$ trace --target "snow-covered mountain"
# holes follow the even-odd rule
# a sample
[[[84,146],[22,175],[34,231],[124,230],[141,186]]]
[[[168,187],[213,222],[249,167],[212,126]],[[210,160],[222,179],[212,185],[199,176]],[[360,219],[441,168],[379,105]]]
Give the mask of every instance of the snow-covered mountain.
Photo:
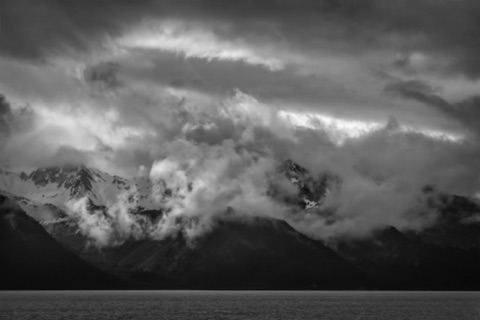
[[[329,173],[323,173],[317,177],[315,177],[305,168],[290,160],[286,160],[280,169],[280,171],[285,173],[286,177],[299,188],[299,194],[298,198],[300,206],[306,210],[319,207],[325,198],[333,188],[336,188],[340,186],[341,181],[339,177]]]
[[[47,219],[43,216],[54,211],[68,211],[70,202],[86,197],[90,209],[108,208],[120,202],[131,210],[138,212],[149,210],[161,210],[161,206],[152,194],[153,185],[148,177],[136,177],[129,179],[114,175],[84,166],[58,167],[40,168],[28,174],[24,172],[15,172],[0,170],[0,194],[16,199],[25,211],[39,220],[53,220],[52,216]],[[298,208],[307,210],[317,208],[331,189],[339,185],[340,180],[333,175],[326,173],[316,178],[312,177],[307,169],[288,159],[278,169],[289,179],[291,183],[298,187],[298,196],[294,199],[294,203]],[[62,216],[55,214],[55,219]]]
[[[154,209],[155,205],[151,196],[151,183],[147,177],[128,179],[106,173],[96,169],[80,166],[76,167],[55,167],[38,169],[28,174],[0,170],[0,192],[8,196],[13,196],[19,203],[25,211],[30,212],[34,209],[50,204],[66,211],[66,204],[70,201],[86,197],[91,205],[97,207],[106,207],[118,201],[120,197],[124,198],[130,207],[142,209]]]
[[[211,230],[196,237],[193,247],[187,233],[179,232],[167,237],[156,237],[154,223],[168,215],[154,201],[152,184],[147,177],[127,179],[82,166],[38,169],[29,174],[0,171],[0,192],[19,203],[30,216],[41,222],[43,229],[32,219],[10,205],[1,205],[7,198],[0,196],[0,226],[3,244],[0,248],[0,259],[5,272],[15,274],[13,285],[25,276],[23,270],[28,270],[28,274],[37,274],[46,260],[51,266],[51,251],[60,251],[54,240],[92,265],[111,275],[156,289],[164,288],[237,289],[254,288],[276,289],[363,288],[368,287],[394,290],[398,289],[413,290],[419,289],[478,290],[479,278],[479,204],[465,197],[445,195],[430,204],[438,210],[437,222],[420,232],[399,229],[387,225],[365,238],[353,239],[341,237],[324,242],[313,240],[290,225],[287,221],[264,217],[249,218],[227,215],[215,221]],[[315,176],[293,161],[286,161],[279,169],[298,190],[298,194],[284,203],[308,211],[306,215],[323,214],[322,203],[329,192],[341,187],[341,179],[334,175],[325,173]],[[85,203],[87,197],[90,209],[79,214],[70,214],[65,207],[72,202]],[[126,216],[123,210],[110,210],[110,204],[118,205],[118,201],[124,201],[129,209],[138,211]],[[65,255],[60,252],[57,259],[64,267]],[[188,220],[177,220],[175,227],[183,223],[190,224]],[[18,257],[22,257],[22,268],[18,268]],[[27,284],[36,283],[34,279],[28,279]],[[47,288],[40,280],[39,288]],[[433,189],[426,189],[426,193],[434,193]]]

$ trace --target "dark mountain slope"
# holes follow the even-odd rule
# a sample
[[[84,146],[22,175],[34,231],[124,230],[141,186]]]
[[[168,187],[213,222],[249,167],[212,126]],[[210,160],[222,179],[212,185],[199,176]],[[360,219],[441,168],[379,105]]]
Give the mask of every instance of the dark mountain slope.
[[[373,277],[381,284],[383,289],[404,290],[480,290],[480,251],[476,249],[464,249],[444,244],[433,243],[419,233],[414,235],[405,234],[392,227],[388,227],[378,232],[368,239],[341,241],[336,245],[337,252],[347,260]]]
[[[192,241],[188,241],[180,234],[161,240],[128,241],[119,247],[104,249],[101,252],[91,247],[80,250],[79,254],[99,267],[132,280],[147,282],[157,288],[167,287],[213,289],[343,289],[368,288],[372,284],[363,273],[351,266],[331,250],[319,242],[310,239],[296,231],[285,222],[281,220],[262,218],[244,219],[233,218],[219,221],[212,231],[208,232]],[[78,242],[69,237],[65,243],[72,246],[72,250],[79,250]],[[59,233],[55,236],[61,241]]]
[[[0,289],[96,289],[119,288],[119,283],[115,278],[100,271],[83,261],[56,242],[44,229],[41,225],[32,218],[28,216],[10,199],[0,195]]]
[[[441,246],[448,246],[466,250],[480,249],[480,207],[478,203],[466,197],[455,195],[442,195],[440,198],[440,203],[436,205],[438,214],[436,223],[419,233],[410,233],[413,237],[421,238],[422,241]]]

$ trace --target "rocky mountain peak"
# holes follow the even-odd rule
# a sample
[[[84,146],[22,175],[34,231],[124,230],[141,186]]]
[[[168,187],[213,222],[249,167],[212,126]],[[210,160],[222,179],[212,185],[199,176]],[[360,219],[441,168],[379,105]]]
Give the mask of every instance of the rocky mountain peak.
[[[31,173],[28,177],[36,186],[45,186],[48,184],[54,184],[59,188],[63,187],[69,190],[71,196],[79,196],[84,194],[87,192],[92,191],[92,184],[95,180],[95,176],[100,176],[92,169],[90,169],[85,166],[73,166],[69,167],[50,167],[37,169]]]
[[[341,182],[339,177],[329,172],[325,172],[316,176],[312,175],[307,169],[289,159],[287,159],[280,168],[280,171],[285,173],[288,179],[299,188],[299,194],[302,201],[302,206],[307,209],[318,207],[319,205],[331,189],[339,186]]]

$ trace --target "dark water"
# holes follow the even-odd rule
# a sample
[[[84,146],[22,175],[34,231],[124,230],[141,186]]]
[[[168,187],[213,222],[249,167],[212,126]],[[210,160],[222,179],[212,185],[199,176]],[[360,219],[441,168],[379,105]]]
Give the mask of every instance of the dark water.
[[[105,291],[101,292],[87,291],[51,292],[0,292],[0,319],[65,319],[69,320],[80,319],[173,319],[338,319],[425,320],[480,319],[480,293],[452,292],[272,292],[238,291],[234,292],[216,291],[123,291],[119,292]]]

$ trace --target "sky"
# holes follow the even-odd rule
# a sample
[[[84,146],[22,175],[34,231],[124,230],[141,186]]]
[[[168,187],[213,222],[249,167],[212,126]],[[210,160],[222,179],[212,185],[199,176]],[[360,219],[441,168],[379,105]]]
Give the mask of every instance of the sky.
[[[148,175],[153,179],[171,179],[176,184],[182,183],[182,177],[172,177],[166,168],[174,168],[190,179],[219,186],[218,191],[196,195],[195,202],[222,207],[248,197],[247,185],[256,190],[258,172],[271,172],[283,160],[292,159],[316,174],[327,171],[343,176],[344,189],[328,198],[329,203],[350,218],[352,211],[369,212],[355,217],[358,226],[364,221],[378,220],[400,224],[398,214],[379,218],[385,212],[403,212],[418,202],[418,194],[425,185],[433,185],[452,194],[474,195],[479,189],[480,77],[480,2],[473,0],[357,0],[280,0],[246,1],[194,0],[135,1],[119,0],[0,0],[0,166],[13,170],[31,170],[36,167],[70,164],[84,164],[125,176]],[[251,210],[283,210],[259,197]]]

